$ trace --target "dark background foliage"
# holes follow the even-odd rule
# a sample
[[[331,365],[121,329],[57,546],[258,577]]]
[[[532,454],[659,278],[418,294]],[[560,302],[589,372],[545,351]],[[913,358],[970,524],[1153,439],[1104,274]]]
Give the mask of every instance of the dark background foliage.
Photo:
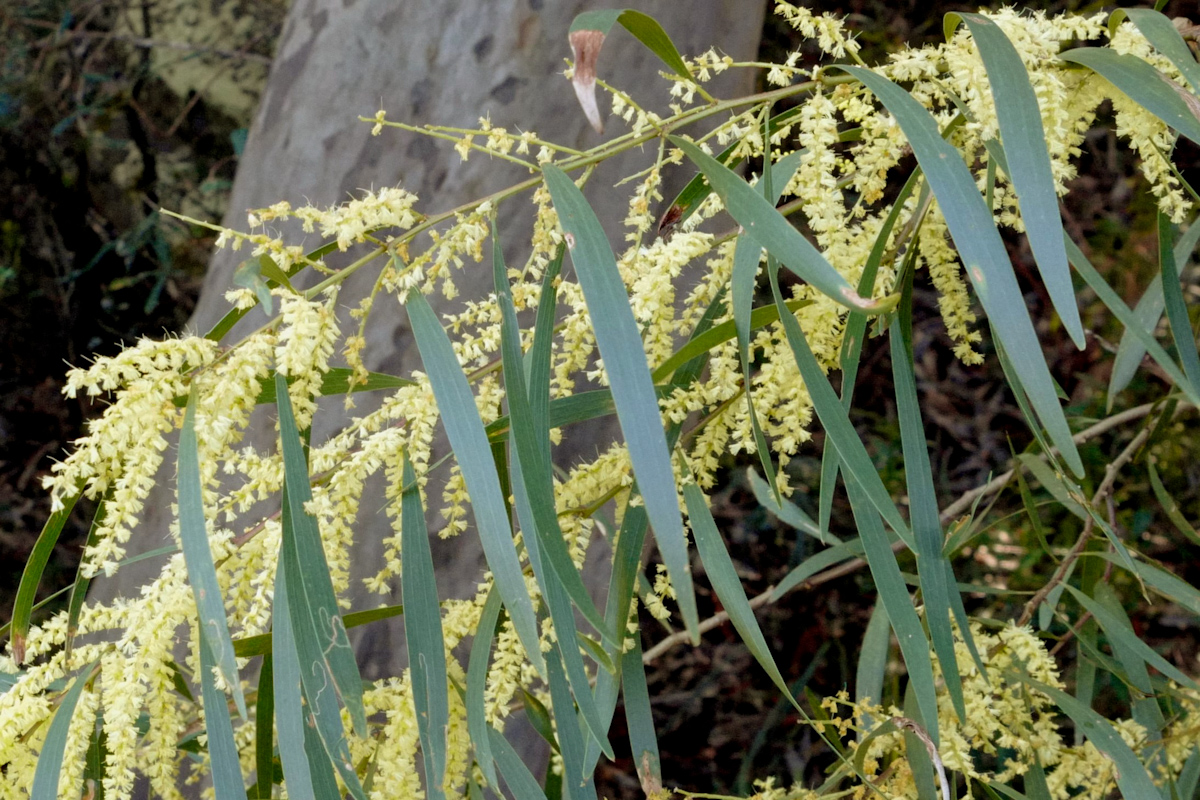
[[[235,50],[196,45],[191,50],[156,38],[153,15],[136,0],[20,0],[0,6],[0,471],[0,623],[7,620],[20,570],[50,509],[39,479],[100,406],[60,395],[65,369],[139,338],[180,330],[194,305],[212,241],[159,212],[160,206],[219,219],[250,117],[215,100],[203,87],[180,94],[153,69],[152,52],[173,52],[180,61],[205,57],[229,73],[268,61],[286,8],[280,3],[249,3],[241,11],[258,15],[254,36]],[[812,780],[828,762],[814,734],[796,720],[730,629],[717,629],[696,649],[677,647],[648,671],[667,784],[702,791],[748,791],[750,777],[772,774]],[[1028,435],[995,363],[966,369],[951,357],[931,287],[918,276],[915,347],[923,408],[944,503],[982,482],[1028,443]],[[1095,262],[1127,301],[1136,301],[1156,261],[1153,207],[1133,161],[1102,117],[1087,142],[1063,216],[1076,240],[1088,242]],[[853,665],[875,594],[864,571],[791,596],[759,616],[782,669],[822,696],[853,685]],[[1056,327],[1024,241],[1011,236],[1008,243],[1056,375],[1079,418],[1101,418],[1112,350],[1121,330],[1082,293],[1085,327],[1097,332],[1084,352],[1076,351]],[[730,459],[713,508],[751,597],[779,580],[806,552],[807,544],[757,505],[743,474],[749,462]],[[960,582],[1000,582],[1011,589],[1037,588],[1049,569],[1014,490],[1001,496],[977,545],[955,564]],[[901,46],[941,40],[943,14],[966,6],[938,0],[854,0],[820,7],[845,15],[859,34],[868,64]],[[889,487],[903,495],[903,475],[886,348],[869,346],[859,378],[855,418]],[[1175,534],[1145,484],[1125,484],[1114,512],[1120,528],[1197,583],[1194,547]],[[1155,444],[1165,483],[1189,519],[1197,518],[1200,477],[1197,436],[1168,428]],[[1194,622],[1161,606],[1139,610],[1145,636],[1178,664],[1194,664]],[[43,596],[72,580],[91,510],[82,508],[64,532],[42,584]],[[820,434],[791,467],[799,505],[815,513]],[[597,773],[602,796],[635,796],[637,788],[628,754]],[[779,60],[800,43],[784,24],[769,15],[760,57]],[[1084,448],[1090,474],[1096,476],[1121,442],[1114,436]],[[1162,392],[1160,379],[1146,369],[1121,400],[1129,405]],[[1073,517],[1044,515],[1052,542],[1072,542],[1079,529]],[[1002,621],[1020,612],[978,593],[968,600]],[[1200,153],[1183,141],[1175,154],[1188,179],[1196,177]],[[1117,686],[1105,686],[1098,703],[1121,714],[1128,700]],[[1056,2],[1046,10],[1103,10],[1098,4]],[[699,585],[702,616],[718,607]],[[838,506],[834,526],[851,527],[848,511]],[[624,732],[614,729],[611,739],[620,748]],[[1166,13],[1189,13],[1178,1]],[[663,634],[648,629],[647,647]]]

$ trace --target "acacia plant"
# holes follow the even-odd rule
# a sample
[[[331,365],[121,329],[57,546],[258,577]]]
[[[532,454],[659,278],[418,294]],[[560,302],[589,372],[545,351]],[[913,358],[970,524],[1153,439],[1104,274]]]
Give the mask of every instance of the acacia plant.
[[[251,213],[248,232],[221,229],[220,244],[249,250],[226,318],[206,335],[143,341],[69,373],[67,394],[105,395],[110,403],[45,482],[57,509],[27,566],[0,668],[0,796],[129,798],[137,774],[162,798],[197,780],[216,798],[479,796],[483,786],[519,797],[595,798],[593,775],[621,696],[638,777],[647,796],[665,798],[643,662],[727,620],[797,713],[832,749],[823,785],[785,787],[762,775],[756,797],[1014,798],[1193,797],[1200,777],[1200,691],[1188,673],[1136,637],[1115,585],[1200,613],[1200,592],[1139,552],[1104,508],[1119,483],[1158,475],[1142,447],[1155,430],[1200,404],[1200,362],[1179,277],[1200,233],[1189,226],[1197,195],[1171,162],[1177,135],[1200,143],[1200,69],[1188,45],[1192,26],[1145,8],[1088,17],[1017,12],[948,15],[943,44],[902,51],[870,67],[841,20],[780,2],[775,10],[825,53],[826,63],[734,63],[714,50],[684,59],[654,20],[633,10],[582,14],[569,35],[576,59],[567,74],[597,128],[605,105],[625,131],[584,152],[480,122],[473,130],[363,120],[452,141],[460,158],[487,156],[527,177],[509,189],[445,213],[427,214],[404,188],[384,188],[332,208],[274,206]],[[968,617],[954,565],[976,532],[976,503],[1008,483],[1010,471],[940,509],[912,370],[913,281],[932,283],[956,356],[969,365],[997,358],[1033,438],[1016,463],[1082,522],[1078,536],[1041,554],[1049,577],[1040,592]],[[1064,231],[1059,209],[1083,142],[1105,102],[1154,195],[1160,272],[1132,311]],[[790,693],[752,610],[824,574],[866,565],[879,593],[854,688],[814,706]],[[769,593],[748,600],[707,502],[723,456],[753,453],[760,500],[820,547]],[[1086,422],[1066,415],[1036,332],[1087,342],[1079,298],[1101,305],[1125,327],[1108,399],[1110,410],[1146,354],[1167,386],[1152,403]],[[850,388],[865,348],[886,346],[891,354],[907,496],[903,514],[850,420],[851,389],[836,393],[829,372]],[[161,462],[176,457],[177,505],[165,567],[138,597],[103,605],[85,600],[89,581],[120,569]],[[370,587],[384,595],[398,578],[403,605],[351,610],[342,600],[366,479],[382,472],[393,533]],[[616,21],[663,59],[672,114],[662,118],[595,74],[602,42]],[[31,625],[35,587],[65,517],[80,496],[99,502],[83,563],[64,610]],[[443,536],[480,536],[489,567],[473,597],[438,602],[425,520],[439,510]],[[596,164],[636,146],[647,152],[621,231],[604,231],[585,197]],[[345,629],[402,614],[411,666],[400,675],[363,683]],[[368,372],[360,357],[366,325],[404,307],[424,366],[401,377]],[[819,423],[825,432],[818,519],[791,504],[788,465]],[[1000,231],[1027,239],[1058,322],[1034,327]],[[624,437],[590,462],[555,471],[554,448],[583,423],[615,414]],[[502,735],[507,719],[522,708],[555,746],[544,790]],[[308,441],[318,396],[373,391],[379,403],[327,441]],[[589,541],[603,534],[612,542],[611,578],[602,608],[591,600],[579,573]],[[378,270],[374,291],[354,312],[357,330],[337,326],[338,285],[357,269]],[[711,97],[705,82],[726,69],[766,70],[767,92],[731,99]],[[1108,720],[1092,707],[1097,670],[1128,686],[1130,718]],[[1132,430],[1117,457],[1090,476],[1077,444],[1110,430]],[[265,450],[238,446],[252,409],[277,406],[278,442]],[[426,296],[490,277],[494,293],[439,317]],[[328,242],[308,254],[267,232],[270,221],[295,218]],[[495,230],[498,205],[531,201],[537,210],[532,230]],[[830,531],[834,485],[841,474],[857,530]],[[881,692],[894,631],[908,701]],[[643,654],[641,624],[651,617],[679,624],[681,632]],[[696,174],[657,220],[667,165]],[[270,321],[238,342],[226,341],[233,323],[258,304]],[[702,622],[693,586],[706,579],[725,611]],[[505,264],[500,241],[529,240],[524,263]],[[650,534],[662,564],[644,576],[643,545]],[[1053,640],[1077,642],[1073,663],[1046,647]],[[337,269],[324,258],[341,250],[357,258]],[[615,508],[615,530],[597,520],[604,506]],[[1171,343],[1155,335],[1165,309]],[[450,452],[434,452],[440,427]]]

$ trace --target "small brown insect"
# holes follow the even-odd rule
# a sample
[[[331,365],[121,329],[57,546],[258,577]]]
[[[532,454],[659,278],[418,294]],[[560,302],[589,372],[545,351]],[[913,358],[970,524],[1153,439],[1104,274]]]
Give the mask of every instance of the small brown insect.
[[[682,220],[684,215],[685,208],[677,204],[672,204],[664,213],[658,222],[656,235],[665,241],[669,241],[671,237]]]

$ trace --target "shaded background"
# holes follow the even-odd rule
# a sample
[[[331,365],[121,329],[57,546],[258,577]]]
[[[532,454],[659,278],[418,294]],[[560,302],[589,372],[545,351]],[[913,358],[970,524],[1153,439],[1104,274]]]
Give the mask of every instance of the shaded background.
[[[65,369],[143,337],[181,330],[194,311],[211,253],[213,236],[158,213],[162,206],[202,219],[220,219],[228,207],[239,161],[247,152],[248,132],[289,12],[284,2],[144,3],[127,0],[20,0],[0,6],[0,463],[0,623],[6,622],[22,565],[49,511],[39,479],[100,406],[60,395]],[[700,649],[676,648],[648,670],[667,785],[701,791],[748,791],[750,778],[772,775],[812,781],[829,761],[808,730],[799,726],[728,625],[707,635]],[[932,290],[919,274],[914,342],[923,407],[943,504],[1005,467],[1011,447],[1022,449],[1029,437],[993,359],[981,368],[965,368],[951,358]],[[1128,302],[1134,302],[1156,266],[1155,210],[1130,156],[1112,134],[1103,112],[1087,142],[1063,218],[1077,241],[1088,241],[1094,262]],[[875,594],[865,572],[792,595],[759,616],[784,675],[823,695],[852,686],[857,651]],[[1048,356],[1077,416],[1103,417],[1103,394],[1119,330],[1088,293],[1080,293],[1085,326],[1099,334],[1080,353],[1057,331],[1023,240],[1007,239],[1035,319],[1042,319]],[[806,555],[808,544],[761,509],[746,486],[745,461],[729,458],[713,508],[750,596],[768,587]],[[1011,491],[992,510],[996,523],[956,567],[961,581],[999,582],[1011,589],[1035,588],[1046,578],[1026,519],[1006,516],[1021,507]],[[860,1],[820,5],[848,16],[870,64],[900,46],[940,40],[944,12],[975,8],[958,3]],[[857,388],[854,419],[889,488],[903,495],[903,474],[887,352],[869,342]],[[1124,484],[1117,498],[1120,527],[1196,584],[1196,548],[1173,533],[1146,486]],[[1158,444],[1165,482],[1188,518],[1197,519],[1200,473],[1196,435],[1181,430]],[[1138,612],[1144,635],[1177,663],[1195,665],[1194,621],[1161,604]],[[38,596],[45,596],[72,580],[92,510],[83,502],[63,534]],[[792,462],[798,504],[814,512],[821,439]],[[627,752],[615,764],[601,763],[597,777],[602,797],[638,796]],[[788,27],[768,14],[759,48],[760,59],[781,59],[799,44]],[[1096,475],[1121,442],[1118,434],[1083,448],[1089,471]],[[431,97],[405,121],[442,122],[457,98]],[[1144,370],[1121,400],[1129,405],[1160,394],[1163,384]],[[1079,528],[1072,517],[1043,516],[1056,541],[1072,542]],[[1098,708],[1117,715],[1128,701],[1119,686],[1100,686]],[[1200,161],[1194,146],[1181,141],[1176,159],[1191,180]],[[553,62],[568,54],[564,32],[541,31]],[[412,155],[452,169],[457,159],[448,146]],[[393,170],[365,163],[359,183],[388,184]],[[700,36],[666,26],[683,50],[688,37],[722,46],[722,31]],[[978,594],[967,601],[1003,620],[1013,611]],[[1107,6],[1059,1],[1042,8],[1095,11]],[[702,616],[716,610],[701,581],[697,586]],[[623,716],[617,713],[611,739],[621,755]],[[850,528],[848,508],[835,507],[834,527]],[[647,622],[646,647],[666,633]],[[1166,13],[1191,13],[1184,3],[1173,2]],[[1193,270],[1184,275],[1195,298]],[[511,92],[537,90],[516,82]]]

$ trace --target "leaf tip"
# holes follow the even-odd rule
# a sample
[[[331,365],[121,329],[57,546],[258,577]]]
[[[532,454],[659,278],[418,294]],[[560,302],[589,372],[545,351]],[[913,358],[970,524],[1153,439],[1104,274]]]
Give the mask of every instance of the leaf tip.
[[[595,66],[606,35],[598,30],[581,29],[569,32],[569,39],[575,59],[575,65],[572,83],[578,100],[591,125],[598,133],[603,134],[603,125],[595,95],[595,87],[596,77]]]

